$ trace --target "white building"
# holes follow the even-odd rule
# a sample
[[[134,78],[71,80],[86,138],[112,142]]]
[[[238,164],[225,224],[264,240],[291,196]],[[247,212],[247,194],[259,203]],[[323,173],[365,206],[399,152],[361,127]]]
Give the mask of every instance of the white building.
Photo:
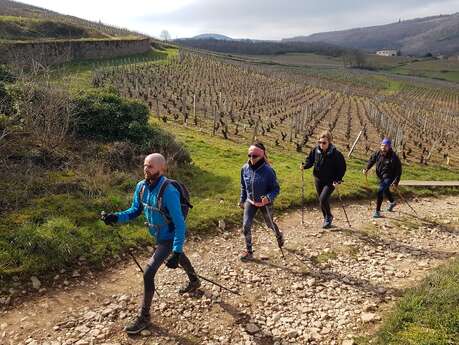
[[[376,51],[376,54],[382,56],[397,56],[397,50],[393,49],[384,49],[386,50],[382,50]]]

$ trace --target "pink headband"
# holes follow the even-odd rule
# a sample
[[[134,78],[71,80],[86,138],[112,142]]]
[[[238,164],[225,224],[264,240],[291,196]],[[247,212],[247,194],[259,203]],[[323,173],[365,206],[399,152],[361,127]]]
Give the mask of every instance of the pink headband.
[[[265,155],[264,151],[260,148],[254,145],[251,145],[248,150],[248,153],[252,155],[261,156],[259,157],[264,157]]]

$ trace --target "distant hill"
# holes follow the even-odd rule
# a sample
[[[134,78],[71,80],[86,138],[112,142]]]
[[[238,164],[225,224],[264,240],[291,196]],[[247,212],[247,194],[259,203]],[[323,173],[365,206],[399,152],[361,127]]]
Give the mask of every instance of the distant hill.
[[[52,39],[103,38],[135,37],[146,37],[143,35],[129,30],[87,20],[72,16],[62,14],[42,8],[14,1],[6,0],[0,0],[0,40],[29,40]]]
[[[305,42],[290,42],[268,41],[240,40],[233,39],[231,40],[225,40],[210,38],[202,39],[180,39],[174,40],[174,43],[187,47],[230,54],[261,55],[275,55],[295,52],[300,53],[313,53],[331,56],[341,56],[346,50],[333,44],[318,42],[307,43]]]
[[[207,39],[224,40],[234,40],[230,37],[226,36],[225,35],[208,33],[209,34],[202,34],[192,37],[192,39]]]
[[[302,36],[285,39],[282,42],[324,42],[350,48],[360,49],[372,52],[380,49],[389,48],[399,49],[403,55],[423,55],[430,52],[434,55],[443,54],[448,55],[459,54],[459,12],[451,15],[445,15],[428,17],[402,21],[390,24],[345,30],[313,34],[309,36]]]

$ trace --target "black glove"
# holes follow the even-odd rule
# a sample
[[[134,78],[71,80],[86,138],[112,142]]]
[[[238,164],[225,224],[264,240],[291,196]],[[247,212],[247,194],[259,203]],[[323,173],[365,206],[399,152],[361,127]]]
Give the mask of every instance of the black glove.
[[[118,217],[116,214],[112,213],[107,213],[104,211],[102,211],[101,214],[100,219],[107,225],[112,225],[118,222]]]
[[[181,254],[182,253],[173,252],[169,257],[166,262],[166,265],[168,268],[175,269],[178,267]]]

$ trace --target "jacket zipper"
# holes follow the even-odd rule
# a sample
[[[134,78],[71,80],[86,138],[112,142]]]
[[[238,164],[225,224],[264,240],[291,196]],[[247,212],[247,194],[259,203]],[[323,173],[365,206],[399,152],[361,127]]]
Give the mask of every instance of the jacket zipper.
[[[251,183],[252,189],[253,198],[255,199],[254,187],[254,183],[255,173],[262,167],[267,163],[263,163],[260,167],[253,171],[252,179]],[[254,202],[256,201],[254,200],[253,200]]]

